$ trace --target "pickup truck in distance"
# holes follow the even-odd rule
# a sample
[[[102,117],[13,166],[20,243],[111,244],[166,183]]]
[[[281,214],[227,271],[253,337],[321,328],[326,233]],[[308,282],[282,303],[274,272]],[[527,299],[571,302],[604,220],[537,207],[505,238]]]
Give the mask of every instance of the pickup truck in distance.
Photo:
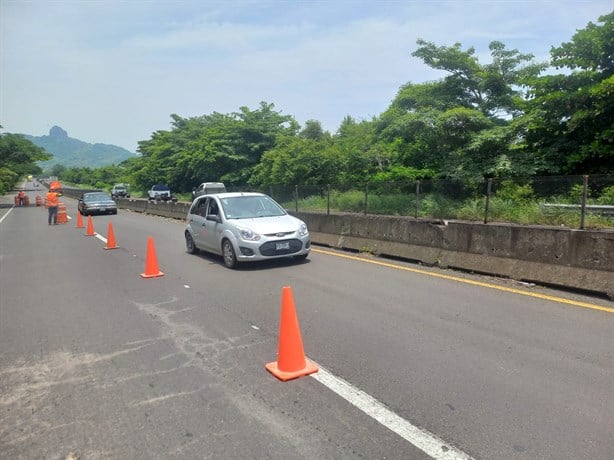
[[[169,201],[176,202],[177,198],[172,195],[169,186],[164,184],[157,184],[152,186],[148,193],[148,200],[163,201],[167,202]]]
[[[198,197],[202,195],[218,193],[223,193],[227,191],[225,187],[224,183],[218,182],[206,182],[200,184],[198,188],[193,189],[192,194],[192,201]]]
[[[123,184],[115,184],[111,191],[111,196],[113,199],[122,198],[130,198],[130,194],[127,186]]]

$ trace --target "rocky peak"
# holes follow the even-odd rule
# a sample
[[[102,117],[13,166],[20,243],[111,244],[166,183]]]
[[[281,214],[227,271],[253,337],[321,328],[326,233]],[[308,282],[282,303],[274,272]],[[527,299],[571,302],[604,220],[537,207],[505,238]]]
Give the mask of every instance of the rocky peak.
[[[49,136],[55,138],[61,139],[65,139],[68,138],[68,134],[65,130],[58,126],[54,126],[50,129],[49,134]]]

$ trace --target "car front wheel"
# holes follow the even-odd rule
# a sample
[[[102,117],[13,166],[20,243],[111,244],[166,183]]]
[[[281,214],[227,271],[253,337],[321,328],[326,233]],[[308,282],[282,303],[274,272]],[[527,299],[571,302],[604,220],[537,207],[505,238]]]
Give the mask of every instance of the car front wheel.
[[[194,254],[198,252],[198,248],[197,248],[191,235],[188,231],[185,234],[187,252],[190,254]]]
[[[224,263],[228,268],[235,268],[237,265],[237,261],[234,249],[231,242],[227,239],[224,239],[222,243],[222,251],[223,255]]]

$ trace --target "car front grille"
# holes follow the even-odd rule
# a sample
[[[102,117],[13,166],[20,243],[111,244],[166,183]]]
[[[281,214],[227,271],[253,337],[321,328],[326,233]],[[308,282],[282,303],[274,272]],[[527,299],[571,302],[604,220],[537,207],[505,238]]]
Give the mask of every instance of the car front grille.
[[[294,229],[293,231],[285,232],[271,233],[265,234],[265,236],[270,237],[278,237],[278,238],[294,234],[296,232]]]
[[[301,241],[297,239],[291,239],[289,240],[284,240],[272,241],[265,243],[259,247],[260,253],[264,256],[274,256],[279,255],[292,254],[298,252],[302,249],[303,245]],[[288,243],[289,248],[278,249],[280,245],[284,243]]]

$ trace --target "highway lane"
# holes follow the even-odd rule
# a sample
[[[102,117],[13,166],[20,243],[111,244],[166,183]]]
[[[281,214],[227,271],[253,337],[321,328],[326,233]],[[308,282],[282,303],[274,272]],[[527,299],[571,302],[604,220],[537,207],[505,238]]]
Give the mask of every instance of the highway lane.
[[[112,221],[119,249],[104,252],[102,242],[70,224],[48,228],[43,208],[14,209],[0,224],[2,275],[0,279],[0,386],[2,392],[1,449],[17,458],[50,457],[74,451],[91,458],[427,458],[426,454],[369,417],[310,376],[282,384],[264,370],[264,364],[275,359],[282,285],[292,286],[307,356],[390,408],[395,413],[475,458],[611,458],[613,450],[613,329],[612,302],[566,294],[571,301],[604,306],[604,312],[445,279],[406,269],[415,266],[399,263],[381,265],[348,258],[346,254],[316,248],[307,263],[266,263],[228,271],[216,257],[185,254],[181,222],[120,211],[120,215],[94,217],[96,231],[104,234]],[[143,280],[147,236],[153,236],[163,278]],[[505,287],[509,282],[462,275],[460,277]],[[561,292],[513,285],[516,289],[562,296]],[[75,201],[65,200],[74,216]]]

